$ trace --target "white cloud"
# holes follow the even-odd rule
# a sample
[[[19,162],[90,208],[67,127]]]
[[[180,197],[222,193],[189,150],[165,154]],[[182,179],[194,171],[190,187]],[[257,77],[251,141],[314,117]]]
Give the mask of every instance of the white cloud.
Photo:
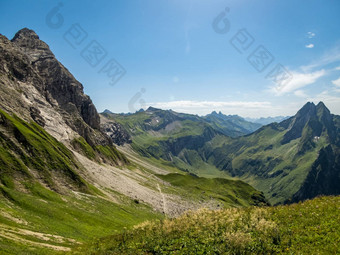
[[[268,102],[258,102],[232,101],[228,102],[220,101],[201,101],[181,100],[183,101],[178,101],[162,102],[150,103],[155,107],[157,107],[168,108],[168,109],[181,107],[188,108],[194,108],[199,107],[204,108],[211,107],[215,108],[220,107],[247,107],[252,108],[267,107],[271,104]]]
[[[303,90],[296,90],[295,92],[294,90],[294,95],[298,97],[305,98],[309,97],[308,96]]]
[[[338,67],[336,67],[335,70],[340,70],[340,66]]]
[[[317,71],[308,73],[302,73],[294,71],[291,72],[292,76],[292,79],[286,84],[278,86],[275,86],[270,89],[270,91],[277,95],[281,95],[293,92],[308,85],[315,83],[318,79],[326,74],[326,70],[321,70]]]
[[[330,49],[326,52],[318,59],[317,59],[308,65],[300,67],[305,72],[309,72],[314,69],[320,67],[326,66],[326,65],[340,61],[340,44],[339,44],[334,47]]]
[[[309,44],[304,46],[307,48],[314,48],[314,44]]]
[[[271,112],[273,108],[270,102],[260,101],[206,101],[199,101],[183,100],[181,101],[157,102],[152,103],[148,103],[148,105],[156,108],[165,109],[171,109],[178,112],[191,113],[202,115],[207,114],[215,110],[217,111],[221,111],[226,114],[238,114],[242,116],[249,116],[255,113],[257,117],[259,113],[263,114]]]
[[[337,79],[332,81],[332,82],[336,87],[340,87],[340,77]]]
[[[308,32],[307,34],[308,38],[312,38],[315,37],[316,34],[312,32]]]

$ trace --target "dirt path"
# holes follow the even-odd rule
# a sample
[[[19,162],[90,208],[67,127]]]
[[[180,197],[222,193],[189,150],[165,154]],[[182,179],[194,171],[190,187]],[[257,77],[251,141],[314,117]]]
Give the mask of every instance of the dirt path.
[[[162,201],[163,199],[162,203],[163,201],[163,210],[164,214],[167,214],[166,201],[166,199],[163,193],[162,192],[160,185],[157,183],[157,187],[161,196],[162,196]]]
[[[42,248],[40,247],[51,249],[58,251],[69,251],[72,249],[63,245],[67,244],[74,243],[79,243],[75,241],[75,240],[56,235],[42,233],[29,230],[20,228],[12,227],[0,224],[0,236],[7,239],[23,244],[30,246],[37,247]],[[25,236],[39,239],[43,242],[33,241],[25,238]],[[54,244],[48,243],[46,242],[53,242]],[[61,243],[59,244],[55,244],[56,243]]]

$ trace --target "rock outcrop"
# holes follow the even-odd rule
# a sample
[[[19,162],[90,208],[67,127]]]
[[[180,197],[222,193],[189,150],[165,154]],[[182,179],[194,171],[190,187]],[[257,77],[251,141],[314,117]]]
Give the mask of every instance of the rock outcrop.
[[[16,33],[11,41],[4,36],[0,35],[0,81],[2,88],[0,95],[0,107],[9,112],[14,112],[29,122],[29,117],[42,126],[59,140],[68,141],[72,140],[77,135],[83,136],[90,145],[109,145],[113,143],[104,133],[100,131],[100,117],[90,97],[84,94],[83,87],[65,67],[57,60],[47,44],[39,39],[39,36],[32,30],[25,28]]]
[[[121,125],[112,121],[110,122],[111,121],[103,123],[102,122],[101,127],[102,131],[106,133],[111,139],[113,142],[114,143],[120,146],[125,144],[129,144],[133,142],[132,141],[131,137]]]

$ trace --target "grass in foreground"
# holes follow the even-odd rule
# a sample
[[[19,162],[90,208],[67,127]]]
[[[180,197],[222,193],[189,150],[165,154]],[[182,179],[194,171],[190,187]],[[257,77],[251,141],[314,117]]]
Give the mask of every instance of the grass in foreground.
[[[0,184],[0,254],[59,254],[58,250],[48,247],[49,245],[57,246],[63,248],[71,248],[77,245],[78,242],[89,242],[92,238],[96,238],[117,233],[124,228],[129,228],[144,221],[164,217],[155,212],[150,208],[142,204],[137,204],[132,200],[123,196],[119,197],[121,204],[114,203],[102,198],[82,193],[78,193],[62,196],[56,193],[46,189],[39,184],[30,185],[31,194],[27,194],[7,188]]]
[[[282,254],[340,254],[340,196],[337,197],[321,197],[298,204],[270,207],[257,207],[234,209],[236,208],[213,211],[203,210],[196,212],[190,212],[176,219],[168,219],[161,221],[154,221],[146,222],[137,226],[132,230],[128,230],[123,233],[103,238],[90,245],[82,247],[79,253],[94,254]]]

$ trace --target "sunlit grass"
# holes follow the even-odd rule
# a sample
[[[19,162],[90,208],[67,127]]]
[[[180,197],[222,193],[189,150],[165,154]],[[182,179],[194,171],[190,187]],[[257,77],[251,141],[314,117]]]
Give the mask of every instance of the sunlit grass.
[[[323,197],[297,204],[273,207],[232,208],[214,211],[204,209],[194,212],[189,212],[176,219],[167,219],[160,221],[149,221],[136,226],[134,230],[126,231],[120,234],[103,238],[90,245],[85,246],[79,251],[89,254],[338,254],[340,250],[340,196],[336,197]]]

